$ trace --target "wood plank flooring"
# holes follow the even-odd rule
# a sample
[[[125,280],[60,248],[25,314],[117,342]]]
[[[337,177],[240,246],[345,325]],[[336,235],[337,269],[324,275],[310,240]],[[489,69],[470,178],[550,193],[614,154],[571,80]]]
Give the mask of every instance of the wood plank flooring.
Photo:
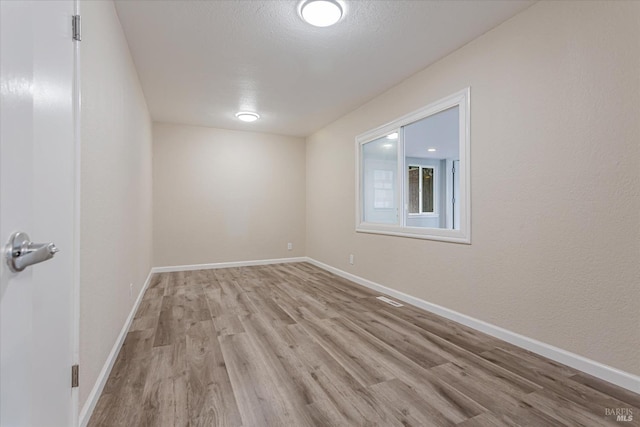
[[[561,426],[640,425],[640,396],[456,323],[408,305],[397,308],[375,299],[378,294],[306,263],[154,274],[90,422],[89,426],[293,426]],[[633,422],[620,422],[607,413],[619,409],[632,413]]]

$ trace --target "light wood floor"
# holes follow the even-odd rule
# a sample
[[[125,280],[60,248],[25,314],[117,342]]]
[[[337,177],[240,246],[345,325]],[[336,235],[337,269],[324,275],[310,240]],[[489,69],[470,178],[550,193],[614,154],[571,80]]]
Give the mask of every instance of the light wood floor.
[[[377,300],[373,292],[306,263],[157,274],[152,279],[91,420],[89,426],[400,426],[483,426],[636,425],[640,415],[640,396],[437,316],[410,306],[396,308]],[[629,423],[615,422],[615,416],[606,416],[606,409],[631,409],[634,420]]]

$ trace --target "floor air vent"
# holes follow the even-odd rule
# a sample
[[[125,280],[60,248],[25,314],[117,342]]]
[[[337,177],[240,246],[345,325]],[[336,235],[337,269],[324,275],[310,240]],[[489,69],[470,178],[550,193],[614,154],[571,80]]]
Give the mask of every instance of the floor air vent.
[[[384,296],[380,296],[375,298],[378,299],[382,301],[395,307],[401,307],[404,305],[396,301],[390,299]]]

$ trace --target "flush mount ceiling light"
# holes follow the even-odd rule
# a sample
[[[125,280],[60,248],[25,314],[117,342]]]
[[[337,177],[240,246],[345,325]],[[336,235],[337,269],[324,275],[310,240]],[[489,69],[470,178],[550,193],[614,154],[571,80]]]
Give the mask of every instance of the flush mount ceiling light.
[[[252,122],[257,120],[260,118],[259,114],[252,112],[239,112],[234,115],[240,120],[246,122]]]
[[[392,140],[394,140],[398,138],[398,134],[399,133],[395,132],[390,134],[385,138]]]
[[[428,148],[428,150],[426,151],[430,152],[434,152],[437,150],[434,148]]]
[[[306,0],[301,5],[299,12],[303,20],[312,25],[318,27],[327,27],[333,25],[339,21],[343,14],[343,9],[340,3],[335,0]]]

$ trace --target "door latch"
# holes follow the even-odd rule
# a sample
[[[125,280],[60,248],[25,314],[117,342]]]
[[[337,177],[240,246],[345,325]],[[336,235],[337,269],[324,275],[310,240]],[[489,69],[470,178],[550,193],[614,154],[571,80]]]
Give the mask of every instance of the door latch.
[[[12,272],[22,272],[26,267],[51,259],[60,250],[52,243],[35,243],[31,242],[29,236],[23,232],[14,232],[5,247],[5,255],[8,266]]]

